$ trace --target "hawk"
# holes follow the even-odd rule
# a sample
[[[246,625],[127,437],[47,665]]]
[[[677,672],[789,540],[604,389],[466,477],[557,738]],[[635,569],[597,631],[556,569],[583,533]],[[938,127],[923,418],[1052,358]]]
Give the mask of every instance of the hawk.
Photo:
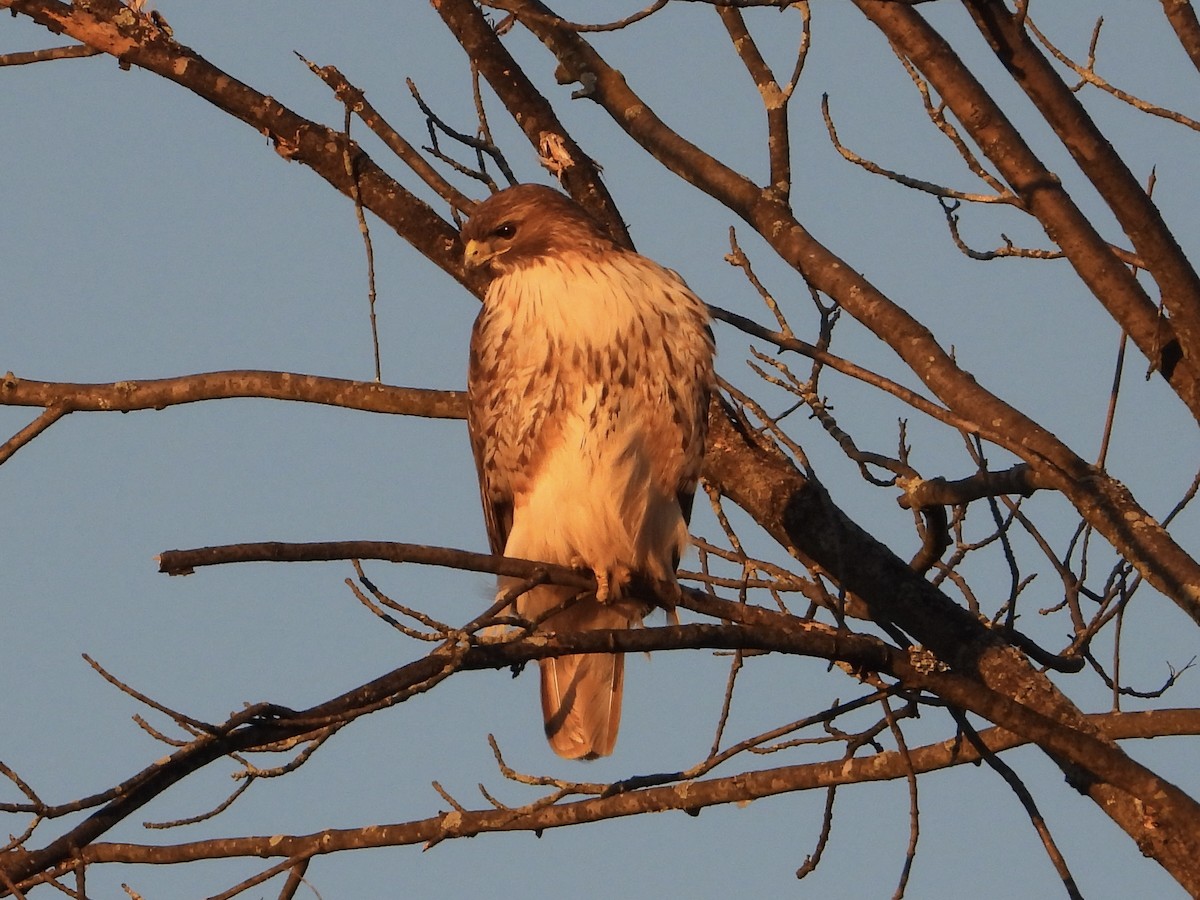
[[[537,586],[516,600],[517,613],[543,631],[566,632],[637,627],[653,606],[629,588],[649,584],[667,598],[679,591],[674,575],[688,539],[688,523],[704,450],[708,401],[713,382],[714,344],[705,305],[674,272],[619,246],[572,200],[547,186],[527,184],[504,189],[479,204],[462,230],[466,264],[493,276],[471,336],[468,384],[468,427],[478,473],[488,535],[493,553],[591,569],[599,586],[593,597],[559,586]],[[541,698],[547,738],[554,751],[562,757],[592,759],[612,753],[621,715],[624,660],[621,654],[581,654],[541,660]]]

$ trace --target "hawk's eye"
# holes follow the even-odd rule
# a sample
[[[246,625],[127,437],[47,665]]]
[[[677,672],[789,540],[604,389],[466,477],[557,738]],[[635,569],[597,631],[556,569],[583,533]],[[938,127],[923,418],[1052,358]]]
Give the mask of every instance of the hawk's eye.
[[[505,223],[496,228],[493,232],[493,235],[502,239],[510,239],[516,234],[516,225],[509,223]]]

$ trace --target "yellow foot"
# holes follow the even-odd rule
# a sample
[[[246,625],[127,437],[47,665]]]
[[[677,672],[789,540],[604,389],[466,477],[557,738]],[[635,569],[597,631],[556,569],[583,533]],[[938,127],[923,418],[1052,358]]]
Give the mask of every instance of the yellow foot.
[[[610,589],[609,576],[607,571],[595,571],[594,575],[597,582],[596,598],[598,602],[603,603],[608,602],[610,595]]]

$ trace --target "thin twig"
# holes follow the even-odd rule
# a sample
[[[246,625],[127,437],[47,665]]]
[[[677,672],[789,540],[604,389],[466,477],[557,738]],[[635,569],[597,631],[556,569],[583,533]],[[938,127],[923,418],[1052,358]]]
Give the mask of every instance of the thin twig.
[[[86,45],[68,45],[64,46],[23,52],[17,52],[0,55],[0,67],[23,65],[47,61],[75,58],[85,58],[95,56],[105,52],[97,48]]]
[[[826,799],[823,813],[821,829],[816,843],[811,853],[807,855],[803,864],[795,871],[795,877],[799,880],[814,872],[821,860],[831,834],[833,819],[834,806],[837,790],[837,785],[829,787],[826,792]]]
[[[828,94],[823,94],[821,103],[822,113],[829,137],[834,147],[843,158],[869,172],[883,177],[907,187],[942,198],[949,198],[976,203],[1018,205],[1017,197],[1010,192],[987,194],[963,192],[949,187],[909,176],[883,167],[853,152],[843,145],[839,139],[829,108]]]
[[[218,730],[216,726],[174,710],[158,702],[136,690],[110,673],[88,654],[84,653],[82,657],[100,676],[126,694],[141,703],[166,715],[182,726],[195,729],[206,734],[215,734]]]
[[[194,824],[211,819],[228,809],[250,786],[254,779],[248,778],[236,787],[231,794],[213,808],[205,812],[189,817],[160,822],[146,821],[142,823],[143,827],[150,829],[158,829],[162,830]]]
[[[475,203],[452,185],[402,136],[389,124],[367,99],[362,90],[351,84],[335,66],[330,65],[319,67],[300,54],[296,53],[309,69],[326,83],[334,92],[336,97],[355,113],[384,143],[405,164],[427,185],[437,192],[456,211],[469,211]]]
[[[212,896],[208,900],[228,900],[249,889],[271,879],[282,872],[295,869],[302,861],[306,862],[312,855],[307,854],[302,856],[290,857],[220,893]]]
[[[376,311],[376,286],[373,247],[369,227],[364,213],[359,184],[358,174],[351,155],[352,142],[350,135],[350,129],[352,118],[352,106],[348,100],[345,104],[343,133],[344,137],[343,150],[343,160],[350,187],[350,195],[354,205],[356,217],[364,243],[366,257],[368,286],[369,321],[373,347],[375,382],[382,383],[381,370],[381,359]]]
[[[891,708],[888,697],[884,696],[879,699],[888,725],[897,744],[898,749],[905,763],[910,805],[910,833],[904,862],[899,882],[893,896],[893,900],[902,900],[910,875],[919,837],[919,814],[918,791],[916,772],[903,733]]]
[[[643,20],[664,8],[670,0],[655,0],[650,5],[630,15],[618,20],[606,23],[592,24],[573,22],[551,14],[542,14],[527,10],[521,10],[519,17],[537,18],[561,28],[579,33],[591,33],[616,31]],[[502,0],[484,0],[481,5],[517,15],[515,11]]]
[[[1043,818],[1031,793],[1014,771],[988,747],[962,711],[948,707],[961,732],[986,763],[1004,779],[1024,807],[1049,857],[1072,900],[1082,900],[1082,896],[1077,887],[1064,858],[1058,848]]]
[[[1027,21],[1029,30],[1042,45],[1061,63],[1080,77],[1081,81],[1077,89],[1086,83],[1098,88],[1139,111],[1175,122],[1193,130],[1200,131],[1200,122],[1176,111],[1146,101],[1113,85],[1094,71],[1096,51],[1095,51],[1104,17],[1100,17],[1095,24],[1089,47],[1089,57],[1086,65],[1081,65],[1070,58],[1046,37],[1034,24],[1032,20]]]
[[[46,430],[52,425],[71,411],[65,405],[53,405],[46,408],[41,415],[28,425],[20,430],[0,447],[0,464],[4,463],[16,452]]]

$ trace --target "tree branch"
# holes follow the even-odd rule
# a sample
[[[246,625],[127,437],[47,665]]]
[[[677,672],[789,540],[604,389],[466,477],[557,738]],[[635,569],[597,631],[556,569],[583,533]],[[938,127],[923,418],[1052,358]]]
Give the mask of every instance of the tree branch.
[[[1190,0],[1161,0],[1164,13],[1175,32],[1182,46],[1196,68],[1200,72],[1200,22]]]
[[[164,551],[157,557],[160,572],[170,575],[189,575],[198,567],[249,562],[310,562],[361,559],[383,560],[396,563],[407,562],[515,577],[528,577],[535,572],[543,572],[551,583],[586,589],[595,589],[595,582],[590,573],[563,566],[434,546],[382,541],[329,541],[300,543],[260,542]]]
[[[56,408],[64,411],[127,412],[138,410],[161,410],[170,406],[217,399],[258,398],[315,403],[365,411],[437,418],[463,418],[465,414],[465,392],[403,387],[304,374],[258,370],[228,370],[162,379],[87,384],[36,381],[19,378],[10,372],[0,378],[0,405]]]
[[[918,508],[963,504],[986,497],[1014,494],[1022,496],[1030,496],[1037,491],[1051,486],[1034,469],[1024,463],[1000,472],[987,471],[954,481],[939,477],[910,482],[904,485],[905,493],[897,500],[902,508]]]

